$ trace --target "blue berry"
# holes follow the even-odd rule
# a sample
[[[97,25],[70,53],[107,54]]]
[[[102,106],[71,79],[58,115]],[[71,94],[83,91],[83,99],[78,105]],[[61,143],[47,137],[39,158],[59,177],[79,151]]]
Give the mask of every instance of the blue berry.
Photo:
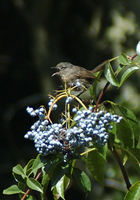
[[[52,97],[48,103],[48,104],[49,109],[54,101],[54,99]],[[53,106],[53,110],[56,110],[58,106],[56,105],[58,104],[54,104]]]
[[[67,97],[65,102],[66,104],[70,103],[73,99],[70,95],[69,97]]]
[[[77,80],[75,84],[77,87],[81,87],[81,84],[79,80]]]
[[[72,110],[73,113],[76,113],[77,111],[76,107],[75,109],[74,107]]]

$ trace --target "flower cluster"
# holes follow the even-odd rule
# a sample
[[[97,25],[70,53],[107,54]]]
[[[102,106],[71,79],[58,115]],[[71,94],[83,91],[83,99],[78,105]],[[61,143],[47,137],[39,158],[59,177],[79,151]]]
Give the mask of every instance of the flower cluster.
[[[33,140],[35,144],[35,147],[38,152],[43,155],[47,155],[53,153],[62,153],[66,154],[70,153],[71,154],[75,153],[78,148],[80,147],[84,147],[88,146],[93,143],[95,144],[104,145],[107,141],[109,134],[107,133],[108,129],[112,129],[113,127],[109,124],[112,122],[118,123],[120,122],[122,118],[117,115],[113,115],[109,112],[105,113],[104,111],[94,112],[93,113],[92,107],[90,107],[86,110],[78,110],[74,107],[73,112],[75,112],[74,123],[72,124],[74,124],[71,128],[67,128],[63,127],[61,123],[57,123],[51,124],[49,122],[45,117],[45,108],[41,107],[40,108],[35,110],[32,108],[28,107],[27,112],[32,116],[38,116],[39,120],[34,123],[31,127],[31,130],[27,132],[25,136],[23,136],[27,139]]]

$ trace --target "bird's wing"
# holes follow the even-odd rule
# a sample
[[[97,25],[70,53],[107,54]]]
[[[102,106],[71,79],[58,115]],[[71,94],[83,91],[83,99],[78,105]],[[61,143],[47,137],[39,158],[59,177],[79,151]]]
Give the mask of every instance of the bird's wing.
[[[95,79],[96,78],[91,71],[88,70],[82,67],[78,67],[77,65],[77,78],[85,78],[90,79],[88,78]],[[79,68],[80,68],[80,69],[79,70]]]

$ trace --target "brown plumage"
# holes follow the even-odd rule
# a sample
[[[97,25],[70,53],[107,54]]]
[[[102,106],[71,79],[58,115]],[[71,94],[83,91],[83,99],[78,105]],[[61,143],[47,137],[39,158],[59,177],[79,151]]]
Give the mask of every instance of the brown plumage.
[[[66,85],[71,87],[75,85],[78,81],[81,85],[82,86],[88,87],[93,81],[93,80],[97,78],[92,74],[94,73],[101,70],[107,61],[105,61],[105,62],[98,66],[94,69],[92,70],[88,70],[82,67],[74,65],[68,62],[62,62],[56,65],[56,67],[55,68],[59,71],[55,73],[51,76],[58,75],[59,75],[63,83],[64,83],[68,84]]]

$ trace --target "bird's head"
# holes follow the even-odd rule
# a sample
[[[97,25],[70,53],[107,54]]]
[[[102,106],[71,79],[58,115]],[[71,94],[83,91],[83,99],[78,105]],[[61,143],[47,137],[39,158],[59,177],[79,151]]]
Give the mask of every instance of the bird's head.
[[[61,63],[57,64],[55,68],[59,70],[59,71],[62,70],[66,69],[67,68],[72,68],[73,66],[71,63],[67,62],[59,62]]]
[[[62,62],[58,63],[55,67],[51,67],[57,69],[58,71],[53,74],[51,74],[53,75],[51,76],[60,75],[60,72],[61,74],[64,70],[69,69],[70,69],[74,66],[70,63],[68,62]]]

